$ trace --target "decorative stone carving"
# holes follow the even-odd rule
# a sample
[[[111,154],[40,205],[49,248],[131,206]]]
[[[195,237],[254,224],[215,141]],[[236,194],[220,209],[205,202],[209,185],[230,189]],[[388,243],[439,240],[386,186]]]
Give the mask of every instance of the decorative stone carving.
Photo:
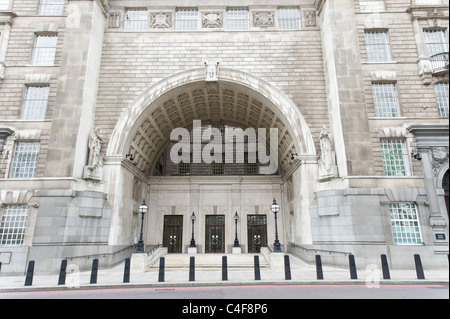
[[[120,16],[121,16],[120,12],[110,12],[109,19],[109,28],[120,28]]]
[[[219,61],[215,61],[204,61],[205,66],[206,70],[206,77],[205,81],[208,82],[217,82],[218,80],[219,65]]]
[[[308,27],[316,27],[316,11],[314,10],[305,10],[304,13],[305,26]]]
[[[442,166],[449,161],[449,148],[447,147],[435,147],[431,149],[432,161],[432,169],[434,176],[438,176],[437,175],[440,171]]]
[[[274,19],[274,12],[270,11],[259,11],[253,13],[253,26],[256,27],[273,27],[275,26]]]
[[[327,130],[325,126],[322,129],[319,137],[321,152],[319,168],[320,178],[329,178],[335,176],[335,164],[334,155],[332,151],[331,139]]]
[[[202,28],[222,28],[223,26],[223,14],[220,12],[207,12],[203,14],[202,21]]]
[[[91,133],[89,137],[89,157],[88,166],[85,167],[83,177],[84,179],[97,180],[101,180],[102,176],[103,158],[100,152],[101,150],[101,145],[103,141],[103,137],[100,133],[100,129],[96,127]]]
[[[159,11],[161,12],[157,12],[151,13],[150,18],[150,27],[153,28],[171,28],[172,26],[172,14],[169,12],[165,12]]]

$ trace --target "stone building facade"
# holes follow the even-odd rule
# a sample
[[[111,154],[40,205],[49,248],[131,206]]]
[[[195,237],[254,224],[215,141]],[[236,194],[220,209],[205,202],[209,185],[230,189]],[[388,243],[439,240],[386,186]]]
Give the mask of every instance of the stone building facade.
[[[426,267],[440,268],[448,264],[448,171],[449,167],[448,122],[448,0],[248,0],[242,1],[190,0],[156,1],[136,0],[2,0],[0,6],[0,250],[1,273],[24,273],[28,260],[35,260],[37,272],[56,272],[63,258],[99,254],[120,255],[138,240],[141,219],[138,210],[144,199],[149,207],[143,223],[145,245],[174,245],[172,252],[187,253],[191,238],[191,215],[195,213],[194,234],[198,253],[231,253],[236,231],[242,253],[253,252],[274,242],[275,222],[270,208],[274,197],[281,208],[278,218],[278,232],[285,252],[291,242],[306,248],[353,252],[360,267],[377,262],[380,254],[387,254],[392,267],[412,267],[409,257],[419,252]],[[237,155],[238,142],[232,148],[235,154],[221,156],[232,163],[203,163],[201,157],[205,142],[189,155],[193,163],[173,163],[170,151],[177,141],[170,138],[176,128],[186,128],[192,142],[206,129],[265,129],[265,134],[257,137],[268,145],[276,139],[276,171],[262,175],[261,167],[249,161],[249,137],[244,140],[243,154]],[[200,121],[203,129],[195,130],[195,121]]]

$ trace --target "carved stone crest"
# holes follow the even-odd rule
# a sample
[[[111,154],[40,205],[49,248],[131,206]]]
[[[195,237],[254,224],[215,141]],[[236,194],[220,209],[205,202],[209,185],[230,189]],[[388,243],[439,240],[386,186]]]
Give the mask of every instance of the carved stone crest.
[[[316,11],[314,10],[306,10],[304,11],[305,25],[307,27],[316,27]]]
[[[253,26],[256,27],[274,27],[274,12],[270,11],[259,11],[253,13]]]
[[[208,82],[217,82],[218,80],[219,65],[219,61],[204,61],[206,73],[206,77],[205,81]]]
[[[432,169],[435,176],[438,174],[442,166],[449,161],[449,148],[447,147],[435,147],[431,149],[432,161]]]
[[[120,28],[120,12],[110,12],[109,19],[109,28]]]
[[[202,28],[222,28],[223,26],[223,14],[220,12],[207,12],[203,14],[202,23]]]
[[[161,12],[157,12],[151,13],[150,18],[150,27],[153,28],[171,28],[172,24],[172,16],[170,12],[165,12],[159,11]]]

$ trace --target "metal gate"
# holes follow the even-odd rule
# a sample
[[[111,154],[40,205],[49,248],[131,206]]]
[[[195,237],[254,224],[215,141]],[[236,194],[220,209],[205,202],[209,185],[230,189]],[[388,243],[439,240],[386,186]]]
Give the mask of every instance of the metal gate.
[[[205,239],[205,253],[225,253],[225,215],[206,215]]]
[[[266,215],[247,215],[248,233],[248,253],[252,253],[256,252],[259,253],[261,247],[267,247],[267,224]]]
[[[168,248],[168,253],[182,253],[182,244],[183,222],[183,216],[166,215],[164,218],[163,242],[163,246]]]

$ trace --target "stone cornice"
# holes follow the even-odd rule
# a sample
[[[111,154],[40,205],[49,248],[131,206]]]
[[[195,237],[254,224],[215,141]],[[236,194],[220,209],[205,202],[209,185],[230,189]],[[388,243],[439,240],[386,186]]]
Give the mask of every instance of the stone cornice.
[[[12,25],[13,21],[16,16],[16,14],[12,11],[0,11],[0,25],[3,24],[8,24]]]

